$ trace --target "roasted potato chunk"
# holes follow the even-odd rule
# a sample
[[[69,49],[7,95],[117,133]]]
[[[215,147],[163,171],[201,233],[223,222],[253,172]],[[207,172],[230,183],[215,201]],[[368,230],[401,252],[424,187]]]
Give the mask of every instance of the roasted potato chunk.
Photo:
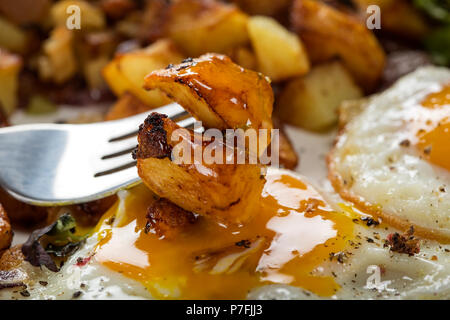
[[[73,33],[64,26],[56,28],[52,32],[50,38],[47,39],[43,45],[43,54],[38,59],[38,67],[40,76],[43,80],[52,81],[56,83],[63,83],[72,77],[77,71],[77,61],[75,57],[73,42]]]
[[[13,224],[17,224],[26,227],[32,226],[45,220],[47,216],[47,209],[43,207],[38,207],[26,204],[17,200],[8,194],[7,192],[0,188],[0,202],[8,214],[10,219]]]
[[[1,16],[0,17],[0,48],[6,49],[13,52],[18,53],[23,53],[27,50],[28,44],[29,39],[27,33],[22,29],[12,23]]]
[[[157,200],[148,208],[146,218],[147,218],[147,222],[145,230],[146,233],[153,232],[160,237],[164,237],[166,239],[172,239],[185,230],[191,225],[195,223],[197,218],[193,213],[185,210],[174,204],[166,199],[161,198]]]
[[[129,92],[125,92],[119,99],[111,108],[105,116],[105,120],[115,120],[124,118],[141,113],[142,113],[151,109],[148,105],[144,103]]]
[[[308,0],[295,0],[292,12],[292,20],[293,26],[302,39],[307,49],[308,54],[313,62],[322,62],[337,57],[341,58],[345,65],[355,78],[360,85],[368,92],[373,91],[377,86],[382,75],[385,64],[385,54],[377,40],[371,31],[367,29],[365,25],[357,19],[318,1]]]
[[[288,8],[292,0],[233,0],[234,4],[235,3],[246,12],[247,12],[253,15],[265,15],[272,16],[276,15],[284,10]]]
[[[23,245],[17,245],[13,247],[12,247],[4,252],[2,255],[0,252],[0,270],[11,270],[16,268],[24,261],[24,257],[21,250],[22,246]],[[19,286],[23,285],[23,283],[18,283],[18,287]]]
[[[305,77],[296,79],[289,82],[281,94],[278,101],[276,111],[280,118],[288,123],[311,130],[320,131],[328,128],[337,121],[337,109],[343,100],[354,99],[362,97],[362,91],[354,82],[351,76],[341,63],[337,62],[333,62],[314,67],[310,73]]]
[[[17,105],[18,97],[18,89],[19,73],[22,67],[22,60],[19,55],[12,54],[0,49],[0,107],[5,114],[10,114],[14,110]]]
[[[284,129],[284,124],[278,118],[274,117],[273,121],[274,125],[274,128],[279,129],[279,162],[280,166],[286,169],[294,170],[297,166],[299,161],[298,156],[295,151],[291,142]]]
[[[66,23],[69,16],[66,9],[70,6],[75,6],[80,8],[80,26],[81,30],[88,30],[104,28],[106,24],[106,20],[103,11],[98,7],[91,3],[87,1],[79,0],[65,0],[54,3],[50,10],[50,15],[54,24],[57,26],[66,26]]]
[[[171,101],[166,96],[158,90],[147,91],[142,88],[144,84],[144,79],[147,74],[155,70],[163,68],[172,63],[179,63],[183,58],[176,48],[172,41],[164,39],[156,42],[146,48],[119,55],[103,69],[103,75],[113,92],[119,97],[127,91],[134,95],[147,105],[152,108],[158,107],[169,103]]]
[[[191,149],[191,156],[195,154],[196,149],[203,152],[213,141],[205,141],[200,137],[195,138],[193,132],[184,129],[185,135],[172,136],[175,130],[180,129],[178,125],[163,115],[152,113],[140,128],[138,138],[139,144],[135,153],[139,175],[147,186],[160,197],[165,198],[187,211],[193,212],[218,221],[229,223],[241,223],[246,221],[256,214],[255,207],[265,181],[262,175],[262,167],[255,164],[210,164],[202,163],[194,164],[193,159],[186,161],[172,161],[172,150],[180,143]],[[221,148],[224,155],[226,154],[224,145],[218,145],[215,150]]]
[[[272,18],[261,16],[254,16],[249,19],[248,29],[252,45],[255,51],[258,61],[259,71],[268,76],[274,81],[281,81],[296,76],[300,76],[306,74],[309,70],[309,60],[306,52],[300,39],[296,34],[292,33]]]
[[[169,7],[167,15],[164,25],[165,33],[182,49],[184,53],[190,56],[198,56],[210,52],[225,53],[229,50],[237,46],[248,43],[247,22],[248,16],[234,6],[214,1],[206,0],[181,0],[174,3]]]
[[[159,89],[181,105],[195,117],[203,122],[204,127],[222,129],[237,128],[272,129],[272,123],[271,119],[273,104],[273,93],[268,80],[260,74],[245,69],[235,64],[226,56],[214,54],[208,54],[195,59],[187,59],[181,64],[166,69],[153,72],[145,78],[145,88],[149,90],[154,89]]]
[[[0,203],[0,252],[10,247],[12,240],[13,234],[10,222],[5,210],[4,209],[2,205]]]
[[[410,1],[404,0],[352,0],[360,11],[362,16],[366,17],[367,8],[372,5],[377,5],[380,9],[382,14],[381,25],[382,30],[394,33],[414,39],[420,38],[426,35],[429,30],[427,23],[424,18],[417,9],[415,9]]]

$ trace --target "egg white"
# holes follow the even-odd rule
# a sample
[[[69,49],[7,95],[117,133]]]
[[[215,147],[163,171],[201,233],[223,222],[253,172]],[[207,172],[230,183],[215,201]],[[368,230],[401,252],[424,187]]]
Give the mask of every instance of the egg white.
[[[341,287],[331,299],[395,299],[450,298],[450,259],[449,254],[450,246],[441,245],[434,241],[425,240],[422,244],[420,253],[412,258],[407,255],[390,252],[383,244],[387,234],[396,230],[381,228],[370,228],[359,222],[355,227],[355,236],[360,245],[350,246],[345,250],[348,259],[342,263],[335,260],[328,261],[317,267],[314,274],[328,276],[334,274],[336,281]],[[19,268],[27,274],[26,285],[31,297],[23,297],[20,293],[20,289],[8,289],[0,290],[0,299],[152,299],[151,295],[142,284],[111,270],[97,262],[94,255],[84,266],[77,266],[78,259],[91,256],[98,241],[98,233],[91,236],[80,250],[70,257],[58,273],[48,271],[44,266],[42,269],[30,266],[26,261]],[[301,288],[285,285],[272,284],[253,289],[248,295],[248,299],[323,299],[318,296]],[[386,271],[381,280],[391,282],[386,288],[370,289],[366,287],[368,277],[367,268],[373,265],[383,266]],[[128,191],[120,192],[119,198],[122,204],[127,201]],[[124,205],[119,205],[115,223],[120,223],[120,219]],[[288,173],[288,171],[270,168],[268,174]],[[333,195],[325,196],[327,200],[337,198]],[[335,208],[341,208],[337,203],[330,203]],[[43,281],[49,283],[44,286],[38,282]],[[303,177],[297,175],[303,181],[307,180]],[[369,242],[368,238],[374,240]]]
[[[405,121],[410,115],[412,105],[417,105],[431,93],[439,91],[442,86],[450,83],[450,70],[446,68],[432,67],[424,67],[399,80],[394,86],[371,99],[367,107],[346,126],[329,158],[331,175],[345,182],[341,189],[358,201],[365,202],[378,207],[387,214],[411,224],[436,231],[445,236],[450,236],[450,172],[429,162],[411,148],[403,148],[400,143],[409,136],[405,131]],[[446,192],[441,192],[442,188],[446,188]]]

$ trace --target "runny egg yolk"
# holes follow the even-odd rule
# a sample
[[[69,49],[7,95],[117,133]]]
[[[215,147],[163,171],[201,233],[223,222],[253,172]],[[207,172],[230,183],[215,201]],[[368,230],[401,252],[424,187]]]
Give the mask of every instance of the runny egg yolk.
[[[259,201],[258,215],[245,225],[237,226],[226,226],[201,217],[190,228],[173,239],[163,239],[154,234],[144,232],[146,224],[146,210],[154,200],[153,194],[143,185],[131,190],[119,211],[120,203],[105,214],[98,228],[99,241],[94,259],[113,270],[142,283],[156,299],[240,299],[245,298],[250,289],[266,284],[288,284],[309,290],[321,296],[332,296],[339,288],[333,277],[315,272],[318,267],[335,253],[342,251],[353,237],[353,224],[350,217],[334,211],[317,191],[294,176],[286,174],[269,174]],[[114,215],[117,220],[120,211],[125,213],[119,224],[113,227],[109,223]]]
[[[424,118],[426,124],[417,131],[417,147],[423,155],[424,158],[428,161],[449,171],[450,171],[450,84],[448,84],[439,91],[430,94],[422,101],[421,106],[427,109],[432,119]]]

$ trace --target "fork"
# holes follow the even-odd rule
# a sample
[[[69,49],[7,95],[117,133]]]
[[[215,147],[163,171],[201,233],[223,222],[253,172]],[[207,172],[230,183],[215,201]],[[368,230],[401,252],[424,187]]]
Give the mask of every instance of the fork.
[[[137,136],[139,124],[143,123],[149,112],[134,116],[119,120],[88,124],[42,124],[20,125],[0,129],[0,184],[10,195],[23,202],[40,206],[54,206],[83,203],[95,200],[114,194],[119,190],[131,187],[140,183],[140,179],[137,173],[136,164],[130,154],[137,144]],[[186,128],[193,128],[195,121],[193,117],[186,118],[188,114],[180,105],[174,103],[150,111],[165,114],[180,126]]]

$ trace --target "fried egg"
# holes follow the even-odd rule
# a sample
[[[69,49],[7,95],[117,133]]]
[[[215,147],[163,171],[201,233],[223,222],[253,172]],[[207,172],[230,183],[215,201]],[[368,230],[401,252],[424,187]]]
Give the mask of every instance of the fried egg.
[[[391,252],[382,244],[388,233],[393,231],[386,224],[368,227],[363,214],[350,205],[333,201],[335,197],[324,193],[301,176],[289,171],[269,168],[265,185],[260,198],[259,214],[251,223],[239,226],[226,226],[207,219],[199,219],[190,230],[173,239],[166,239],[146,230],[146,208],[155,200],[154,196],[144,185],[119,193],[119,200],[103,217],[82,248],[69,258],[59,272],[50,272],[45,267],[37,268],[25,262],[15,271],[26,275],[23,281],[27,286],[25,298],[20,287],[0,291],[0,298],[29,299],[275,299],[403,298],[450,297],[449,246],[426,240],[419,255],[411,256]],[[383,269],[380,287],[367,287],[370,266]]]
[[[330,179],[338,192],[345,198],[352,201],[362,208],[383,218],[385,222],[404,230],[414,224],[417,234],[446,242],[450,242],[450,72],[448,68],[424,67],[406,76],[386,91],[370,99],[363,111],[349,122],[339,136],[334,149],[329,156]]]

